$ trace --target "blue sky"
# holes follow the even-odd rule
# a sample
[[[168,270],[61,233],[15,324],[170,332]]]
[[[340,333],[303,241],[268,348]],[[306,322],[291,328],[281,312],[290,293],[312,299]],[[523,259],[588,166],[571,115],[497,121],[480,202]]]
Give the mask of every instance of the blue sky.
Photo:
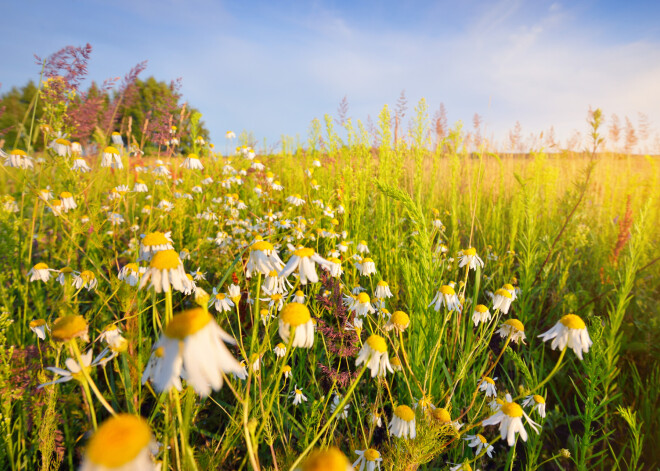
[[[349,116],[355,119],[375,118],[384,104],[395,105],[401,91],[405,89],[410,116],[417,101],[424,96],[432,113],[444,102],[451,124],[461,119],[469,129],[475,112],[483,117],[487,134],[502,142],[517,120],[521,123],[524,136],[554,127],[559,138],[567,139],[574,130],[586,131],[585,117],[589,106],[601,107],[608,118],[613,112],[636,123],[640,112],[649,116],[654,134],[660,127],[660,3],[581,0],[565,1],[395,1],[227,2],[207,0],[113,1],[91,0],[58,1],[6,1],[2,8],[3,33],[0,38],[4,61],[0,74],[1,92],[39,76],[32,54],[46,56],[65,45],[93,44],[89,76],[97,81],[124,74],[139,61],[149,60],[144,77],[152,75],[163,81],[182,77],[184,97],[201,111],[215,141],[223,143],[225,130],[248,130],[273,145],[282,134],[306,138],[311,120],[327,113],[334,115],[343,96],[348,96]],[[653,132],[646,145],[652,148]]]

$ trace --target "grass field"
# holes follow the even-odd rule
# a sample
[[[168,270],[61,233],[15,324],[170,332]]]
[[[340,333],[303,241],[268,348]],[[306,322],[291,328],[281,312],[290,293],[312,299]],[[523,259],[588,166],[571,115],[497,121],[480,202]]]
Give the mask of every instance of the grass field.
[[[658,353],[660,281],[658,158],[602,152],[508,155],[467,148],[459,130],[432,146],[423,120],[406,138],[393,142],[390,120],[383,114],[376,138],[348,122],[340,132],[313,127],[309,145],[285,145],[279,154],[254,153],[242,136],[237,149],[224,156],[205,143],[195,144],[195,156],[152,152],[130,157],[122,145],[82,158],[66,139],[31,157],[34,167],[24,169],[25,156],[8,149],[0,178],[3,208],[0,214],[0,304],[0,378],[3,445],[0,449],[1,469],[149,469],[158,463],[165,469],[347,469],[445,469],[654,469],[660,465],[658,395],[660,372]],[[564,344],[538,338],[555,327]],[[79,157],[90,166],[89,173],[72,170]],[[194,120],[186,130],[196,136]],[[59,378],[72,380],[42,386]]]

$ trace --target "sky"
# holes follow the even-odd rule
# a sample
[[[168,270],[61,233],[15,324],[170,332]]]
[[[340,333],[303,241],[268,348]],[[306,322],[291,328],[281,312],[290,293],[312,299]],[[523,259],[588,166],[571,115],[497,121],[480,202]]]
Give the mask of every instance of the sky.
[[[339,102],[347,97],[350,118],[375,121],[384,104],[394,108],[402,90],[406,93],[409,118],[419,100],[425,97],[431,116],[444,103],[450,125],[460,120],[469,131],[475,112],[482,117],[485,135],[502,144],[518,120],[524,136],[546,132],[552,125],[559,140],[567,140],[576,130],[586,135],[588,107],[602,108],[607,122],[613,113],[638,125],[640,112],[652,123],[648,147],[656,135],[660,146],[660,6],[658,1],[535,0],[399,1],[310,1],[116,0],[70,0],[62,3],[49,0],[3,1],[0,46],[4,62],[0,72],[0,93],[39,77],[33,54],[44,57],[67,45],[93,45],[88,78],[98,81],[126,74],[138,61],[149,60],[142,78],[151,76],[167,81],[181,77],[184,99],[200,110],[215,142],[223,143],[226,131],[251,131],[258,140],[274,146],[282,134],[307,140],[311,120],[331,113],[336,118]]]

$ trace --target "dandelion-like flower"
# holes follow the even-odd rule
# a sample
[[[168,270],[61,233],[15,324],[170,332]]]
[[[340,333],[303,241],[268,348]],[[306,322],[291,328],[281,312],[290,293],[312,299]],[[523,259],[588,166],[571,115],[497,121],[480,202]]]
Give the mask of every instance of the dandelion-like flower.
[[[468,435],[463,439],[468,442],[468,446],[475,449],[475,453],[477,456],[481,454],[482,450],[486,449],[486,453],[490,459],[494,450],[494,446],[490,445],[484,436],[480,434],[475,435]]]
[[[235,344],[235,340],[221,328],[207,311],[201,308],[194,308],[173,316],[155,345],[150,359],[142,377],[142,384],[150,380],[158,392],[168,391],[172,387],[181,388],[180,378],[185,379],[201,397],[205,397],[213,390],[219,390],[223,384],[223,373],[239,374],[242,370],[241,366],[230,352],[225,343]]]
[[[509,319],[502,324],[498,330],[497,333],[504,338],[511,337],[511,341],[518,344],[521,340],[524,345],[526,339],[524,331],[525,329],[523,323],[516,319]]]
[[[399,438],[414,439],[416,436],[416,424],[414,411],[409,407],[405,405],[400,405],[394,409],[392,420],[391,419],[389,426],[389,434]]]
[[[371,377],[380,376],[385,376],[387,371],[394,374],[394,372],[389,362],[389,358],[387,350],[387,344],[384,338],[375,334],[370,336],[364,344],[356,360],[356,367],[364,363],[365,363],[371,371]]]
[[[326,265],[327,261],[315,253],[314,249],[301,247],[293,252],[293,254],[279,274],[280,277],[287,277],[297,270],[300,277],[300,284],[305,285],[308,281],[311,283],[318,283],[318,276],[315,269],[315,263],[322,265]]]
[[[292,327],[294,337],[292,347],[311,348],[314,342],[314,325],[309,310],[304,304],[296,303],[289,303],[284,307],[280,313],[279,322],[279,335],[285,343],[288,343]]]
[[[358,459],[352,465],[355,470],[359,471],[371,471],[380,470],[380,464],[382,460],[380,453],[374,449],[371,448],[363,450],[355,450],[355,454],[358,455]]]
[[[158,447],[154,439],[147,421],[140,417],[128,414],[119,414],[106,420],[93,434],[86,447],[84,456],[80,471],[155,471],[159,468],[153,460],[152,451]]]
[[[587,353],[592,342],[589,336],[588,331],[584,322],[580,317],[574,314],[567,314],[560,319],[550,330],[538,336],[544,341],[552,339],[551,349],[557,349],[562,350],[567,347],[572,349],[579,359],[583,360],[583,353]]]

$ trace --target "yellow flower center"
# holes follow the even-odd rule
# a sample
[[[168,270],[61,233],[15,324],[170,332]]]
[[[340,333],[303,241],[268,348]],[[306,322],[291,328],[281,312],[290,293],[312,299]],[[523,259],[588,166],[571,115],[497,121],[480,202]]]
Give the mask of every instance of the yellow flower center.
[[[179,267],[181,263],[178,255],[176,251],[172,250],[164,250],[155,253],[150,263],[150,267],[160,270],[164,270],[175,269]]]
[[[280,317],[283,322],[291,326],[296,327],[304,324],[310,321],[311,317],[308,308],[304,304],[292,302],[286,305],[282,310]]]
[[[297,291],[296,292],[296,296],[299,297],[304,297],[304,292],[300,290],[299,290]]]
[[[432,413],[435,419],[442,423],[447,423],[451,422],[451,417],[448,411],[444,408],[435,408]]]
[[[46,269],[46,271],[49,267],[45,263],[41,262],[39,263],[38,263],[32,268],[35,270],[42,270]]]
[[[512,296],[510,292],[505,289],[498,289],[495,293],[496,296],[500,296],[512,299]]]
[[[139,272],[139,268],[137,264],[135,263],[130,263],[124,266],[127,271]]]
[[[67,198],[71,198],[72,196],[73,195],[69,192],[62,192],[60,195],[61,198],[63,199]]]
[[[366,246],[367,244],[365,240],[361,240],[360,243],[360,245]]]
[[[481,434],[477,434],[476,436],[481,442],[485,444],[486,442],[487,444],[487,439],[482,435]]]
[[[284,344],[280,342],[276,346],[276,348],[280,349],[284,349],[286,348]]]
[[[503,285],[503,289],[507,290],[508,291],[514,291],[514,287],[510,284],[508,283]]]
[[[466,256],[475,256],[476,254],[476,249],[471,247],[472,248],[465,249],[463,250],[463,254]]]
[[[108,146],[104,149],[104,153],[115,154],[119,154],[118,150],[112,146]]]
[[[163,232],[153,232],[146,235],[142,240],[142,245],[147,246],[165,245],[169,244],[169,241]]]
[[[392,366],[401,366],[401,362],[399,358],[397,357],[395,357],[390,360],[391,367]]]
[[[484,377],[484,381],[490,384],[494,385],[495,383],[495,382],[492,378],[488,377]]]
[[[279,301],[279,300],[283,299],[283,295],[278,293],[275,293],[271,295],[271,300],[275,301]]]
[[[331,447],[329,449],[313,453],[305,462],[302,467],[302,471],[346,471],[346,469],[350,469],[350,463],[344,454],[337,447]]]
[[[335,257],[331,257],[327,259],[329,263],[330,262],[336,264],[341,264],[341,260]]]
[[[58,318],[54,323],[52,327],[52,336],[55,341],[65,341],[84,336],[88,331],[88,325],[85,319],[79,315],[69,315]]]
[[[89,282],[95,279],[95,277],[94,273],[88,270],[82,271],[80,276],[85,283]]]
[[[516,319],[510,319],[503,323],[523,333],[525,329],[523,323]]]
[[[30,328],[35,328],[40,327],[46,324],[45,320],[41,319],[37,319],[32,321],[31,321],[29,325]]]
[[[580,330],[586,328],[584,321],[578,316],[573,314],[569,314],[562,317],[560,321],[564,326],[570,329]]]
[[[11,151],[11,154],[14,155],[27,156],[26,152],[20,149],[15,149]]]
[[[194,334],[202,329],[211,322],[213,318],[208,312],[201,308],[194,308],[175,315],[165,329],[165,335],[170,338],[182,340],[189,336]]]
[[[373,449],[369,449],[365,450],[364,455],[363,455],[367,461],[374,461],[380,458],[380,454],[377,450]]]
[[[374,263],[372,259],[370,258],[363,258],[361,262],[363,264],[370,263]]]
[[[154,351],[154,355],[158,358],[160,358],[164,357],[165,353],[165,350],[163,346],[159,347]]]
[[[264,251],[268,250],[272,251],[275,247],[270,243],[266,241],[261,240],[256,242],[250,247],[251,251],[257,250],[260,251]]]
[[[519,405],[514,402],[506,402],[502,407],[502,412],[508,416],[511,417],[521,417],[523,414],[523,410]]]
[[[538,395],[534,395],[533,397],[534,401],[538,404],[545,404],[546,401],[545,400],[542,396]]]
[[[364,292],[361,292],[357,297],[358,302],[362,304],[366,304],[370,302],[370,298],[368,294]]]
[[[222,293],[219,293],[215,295],[216,299],[220,300],[224,300],[226,297],[226,295]]]
[[[448,285],[444,285],[440,288],[439,292],[444,295],[455,295],[455,291],[454,288]]]
[[[366,342],[369,347],[374,350],[378,352],[383,353],[387,351],[387,346],[386,342],[383,337],[374,334],[369,337]]]
[[[294,255],[295,255],[302,258],[314,256],[314,250],[310,248],[303,248],[305,247],[297,249],[294,253]]]
[[[480,313],[484,313],[488,311],[488,308],[484,305],[480,304],[475,307],[475,311],[479,312]]]
[[[119,414],[103,423],[89,441],[86,451],[86,455],[91,462],[104,468],[116,468],[124,466],[136,458],[149,444],[152,438],[148,423],[140,417],[127,414]]]
[[[402,327],[405,327],[409,324],[410,320],[409,316],[406,313],[402,311],[395,311],[392,315],[391,319],[392,324]]]
[[[291,367],[289,365],[285,365],[282,370],[283,373],[286,373],[291,372]]]
[[[199,158],[196,154],[192,153],[188,155],[188,158],[193,159],[199,159]]]
[[[378,284],[378,286],[384,287],[388,287],[389,286],[387,282],[383,281],[379,281]]]
[[[58,144],[69,146],[71,142],[63,138],[59,138],[54,141]]]
[[[399,405],[394,411],[394,415],[404,421],[407,422],[413,421],[415,417],[415,413],[411,408],[405,405]]]
[[[278,272],[274,270],[273,270],[267,275],[270,277],[274,277],[274,278],[278,277]]]

